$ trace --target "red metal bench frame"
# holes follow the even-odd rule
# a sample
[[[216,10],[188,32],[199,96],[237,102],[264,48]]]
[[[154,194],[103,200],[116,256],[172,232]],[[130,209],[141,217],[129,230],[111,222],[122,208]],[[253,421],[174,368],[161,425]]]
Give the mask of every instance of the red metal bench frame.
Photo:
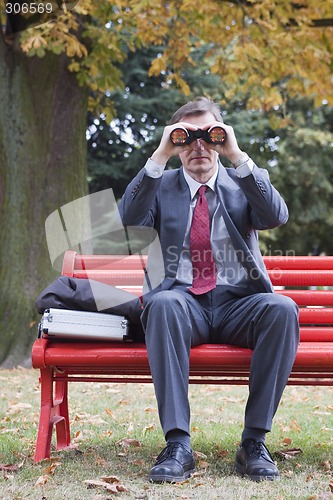
[[[39,461],[49,457],[54,426],[56,430],[56,446],[58,450],[70,446],[70,435],[68,401],[68,383],[77,381],[82,382],[151,382],[151,378],[145,345],[136,343],[76,342],[61,342],[40,338],[35,341],[32,351],[32,359],[33,367],[40,370],[41,402],[39,425],[34,460]],[[269,256],[264,258],[267,269],[273,284],[277,288],[276,293],[287,295],[294,299],[300,307],[301,340],[288,385],[306,385],[333,386],[333,257],[284,256],[278,257]],[[190,363],[190,382],[202,384],[247,384],[252,351],[248,349],[233,346],[214,344],[205,344],[191,348]],[[135,256],[112,256],[80,255],[73,251],[66,251],[64,258],[62,274],[68,276],[95,279],[115,285],[139,295],[141,294],[143,277],[141,257]],[[309,289],[305,287],[319,287],[324,289]]]

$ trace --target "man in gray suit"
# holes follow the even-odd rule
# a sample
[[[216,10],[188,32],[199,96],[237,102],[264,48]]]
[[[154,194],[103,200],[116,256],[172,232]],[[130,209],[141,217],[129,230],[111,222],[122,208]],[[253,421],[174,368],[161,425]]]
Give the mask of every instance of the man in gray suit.
[[[272,422],[293,364],[299,340],[298,309],[291,299],[274,293],[259,250],[257,231],[279,226],[288,220],[288,211],[283,199],[270,182],[268,172],[259,168],[239,147],[232,127],[223,123],[218,106],[202,96],[178,109],[165,129],[160,144],[146,164],[128,186],[119,206],[123,224],[154,227],[159,235],[164,261],[164,278],[159,286],[144,296],[144,309],[141,317],[162,428],[166,439],[166,445],[148,475],[152,482],[179,482],[189,477],[196,468],[190,442],[190,411],[188,397],[189,359],[190,347],[204,343],[221,343],[246,347],[253,350],[249,382],[249,397],[246,405],[244,427],[235,462],[236,472],[253,480],[276,479],[280,474],[264,442],[266,433],[271,430]],[[178,170],[164,170],[169,158],[178,155],[183,165]],[[226,169],[220,162],[219,155],[225,157],[233,166]],[[225,137],[214,137],[215,127],[224,129]]]

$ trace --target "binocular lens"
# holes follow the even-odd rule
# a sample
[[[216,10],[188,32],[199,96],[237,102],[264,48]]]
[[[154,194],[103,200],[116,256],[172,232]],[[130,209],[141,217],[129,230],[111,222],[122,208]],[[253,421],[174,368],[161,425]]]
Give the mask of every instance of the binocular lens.
[[[182,145],[186,143],[188,136],[188,134],[186,130],[182,128],[175,128],[171,133],[170,138],[172,143],[176,145]]]
[[[223,143],[225,139],[226,135],[225,130],[221,127],[216,126],[218,127],[213,127],[213,128],[209,130],[209,137],[211,142],[214,143]]]

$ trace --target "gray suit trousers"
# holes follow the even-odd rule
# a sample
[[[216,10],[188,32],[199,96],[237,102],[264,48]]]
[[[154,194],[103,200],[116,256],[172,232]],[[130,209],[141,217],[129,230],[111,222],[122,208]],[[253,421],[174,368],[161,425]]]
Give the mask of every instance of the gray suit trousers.
[[[190,347],[204,343],[222,343],[253,349],[249,381],[249,395],[245,411],[245,426],[271,431],[272,422],[293,365],[299,340],[298,307],[290,298],[273,293],[256,293],[247,296],[249,292],[241,289],[227,290],[221,286],[206,294],[194,297],[184,285],[174,285],[172,289],[158,292],[149,299],[140,318],[144,328],[149,361],[157,400],[160,420],[164,434],[173,429],[180,429],[190,434],[190,409],[188,397],[189,363]]]

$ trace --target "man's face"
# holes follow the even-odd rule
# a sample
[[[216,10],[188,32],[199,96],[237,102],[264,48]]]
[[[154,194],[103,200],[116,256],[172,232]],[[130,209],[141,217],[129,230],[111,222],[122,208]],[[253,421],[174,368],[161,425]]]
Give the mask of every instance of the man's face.
[[[199,182],[205,183],[213,176],[217,169],[218,161],[218,153],[213,149],[202,139],[196,139],[189,145],[189,149],[179,154],[183,167],[189,175]],[[183,118],[182,121],[195,125],[201,129],[207,128],[207,126],[216,121],[212,113],[208,112],[201,115],[189,115]]]

